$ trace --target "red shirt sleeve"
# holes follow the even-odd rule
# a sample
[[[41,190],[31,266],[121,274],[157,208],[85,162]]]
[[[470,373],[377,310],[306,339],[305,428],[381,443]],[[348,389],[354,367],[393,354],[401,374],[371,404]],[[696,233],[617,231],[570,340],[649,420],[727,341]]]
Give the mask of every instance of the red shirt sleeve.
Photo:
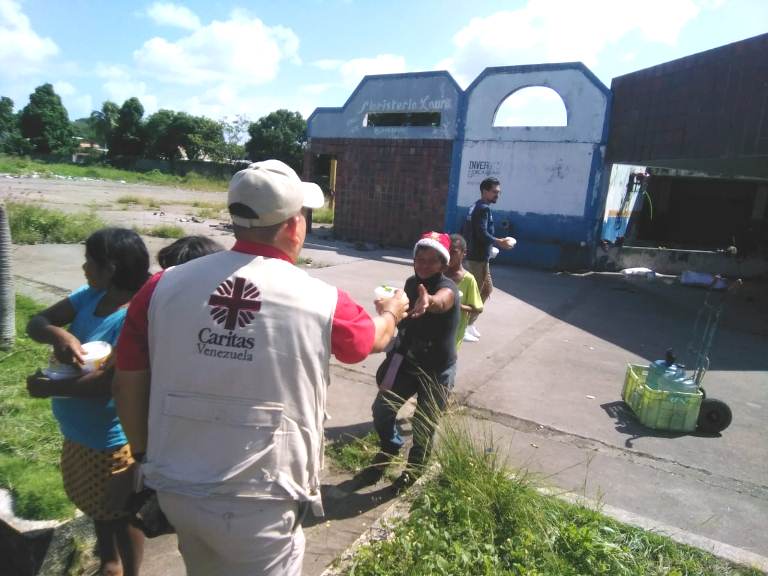
[[[332,324],[331,342],[332,354],[341,362],[351,364],[362,361],[370,354],[374,344],[375,336],[375,329],[373,321],[367,311],[359,305],[344,291],[338,289],[338,298]]]
[[[133,297],[129,305],[125,322],[120,334],[117,347],[117,369],[127,371],[137,371],[148,370],[150,366],[148,335],[148,311],[152,295],[163,273],[162,271],[152,276]]]

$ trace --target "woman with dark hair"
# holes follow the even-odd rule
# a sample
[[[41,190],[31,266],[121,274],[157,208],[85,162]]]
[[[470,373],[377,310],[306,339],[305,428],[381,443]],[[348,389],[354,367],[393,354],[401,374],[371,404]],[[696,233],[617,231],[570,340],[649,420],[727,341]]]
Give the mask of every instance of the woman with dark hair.
[[[181,238],[160,250],[157,255],[159,265],[164,269],[182,264],[194,259],[224,250],[223,246],[217,242],[205,236],[195,235],[189,235]]]
[[[80,372],[85,354],[82,344],[94,341],[105,341],[114,346],[124,322],[129,301],[148,278],[149,254],[141,238],[130,229],[106,228],[93,233],[86,241],[84,271],[87,283],[62,300],[33,317],[27,327],[28,336],[39,342],[51,344],[57,362],[72,367],[73,376],[62,379],[49,378],[39,371],[27,378],[27,387],[30,395],[41,398],[52,397],[52,407],[64,438],[61,467],[65,490],[71,501],[94,521],[102,574],[137,575],[143,552],[143,534],[128,523],[128,515],[121,505],[114,505],[115,489],[122,485],[133,462],[131,451],[117,416],[111,393],[113,364],[111,356],[99,369],[86,373]]]

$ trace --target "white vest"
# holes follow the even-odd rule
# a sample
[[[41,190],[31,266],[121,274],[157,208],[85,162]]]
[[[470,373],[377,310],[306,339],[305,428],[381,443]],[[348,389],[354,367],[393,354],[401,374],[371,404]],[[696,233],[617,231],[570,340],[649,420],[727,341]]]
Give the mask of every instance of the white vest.
[[[229,251],[208,256],[166,271],[154,291],[149,308],[149,338],[151,369],[148,452],[143,471],[150,487],[197,496],[218,495],[300,500],[310,502],[316,514],[322,514],[320,499],[320,473],[323,457],[323,430],[331,348],[331,325],[337,299],[337,290],[283,260]]]

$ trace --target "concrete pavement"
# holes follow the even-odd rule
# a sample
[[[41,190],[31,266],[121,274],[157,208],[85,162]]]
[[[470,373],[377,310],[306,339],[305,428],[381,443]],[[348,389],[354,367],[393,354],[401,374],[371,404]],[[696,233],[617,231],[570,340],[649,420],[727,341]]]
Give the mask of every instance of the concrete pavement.
[[[676,285],[631,283],[611,275],[574,276],[496,266],[493,271],[496,290],[478,324],[483,336],[478,344],[465,343],[461,349],[456,394],[493,433],[501,450],[509,451],[511,463],[529,468],[551,484],[696,535],[768,557],[765,520],[768,516],[768,454],[766,446],[768,391],[768,297],[765,285],[746,288],[729,301],[713,350],[711,369],[704,381],[709,395],[728,401],[734,413],[733,425],[717,437],[660,433],[639,426],[620,400],[626,362],[646,363],[661,356],[669,345],[683,352],[705,292]],[[402,283],[411,272],[409,250],[361,250],[324,238],[322,233],[310,236],[304,255],[313,258],[313,274],[340,287],[372,309],[373,289],[379,283]],[[356,537],[386,504],[388,492],[376,485],[369,496],[349,493],[343,476],[329,475],[325,481],[330,521],[309,527],[305,574],[316,574]],[[82,283],[82,246],[15,246],[15,267],[19,291],[38,297],[47,292],[54,300]],[[334,364],[329,399],[328,435],[370,429],[370,404],[376,392],[372,376],[381,358],[374,357],[352,367]],[[171,540],[150,543],[145,574],[184,574]]]

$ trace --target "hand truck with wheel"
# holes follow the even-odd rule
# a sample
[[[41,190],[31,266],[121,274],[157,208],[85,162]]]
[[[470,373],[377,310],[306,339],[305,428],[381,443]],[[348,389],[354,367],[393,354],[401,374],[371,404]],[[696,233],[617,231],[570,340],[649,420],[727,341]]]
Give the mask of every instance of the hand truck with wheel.
[[[691,338],[686,349],[688,358],[693,364],[692,375],[672,382],[659,377],[659,386],[650,387],[647,382],[649,366],[628,364],[622,395],[624,402],[629,405],[642,424],[654,429],[689,432],[697,429],[705,433],[718,433],[726,429],[732,421],[731,408],[723,401],[707,397],[701,383],[710,365],[709,355],[728,293],[741,284],[741,280],[734,281],[726,290],[716,290],[715,286],[723,280],[716,276],[705,297],[704,302],[697,314]]]

